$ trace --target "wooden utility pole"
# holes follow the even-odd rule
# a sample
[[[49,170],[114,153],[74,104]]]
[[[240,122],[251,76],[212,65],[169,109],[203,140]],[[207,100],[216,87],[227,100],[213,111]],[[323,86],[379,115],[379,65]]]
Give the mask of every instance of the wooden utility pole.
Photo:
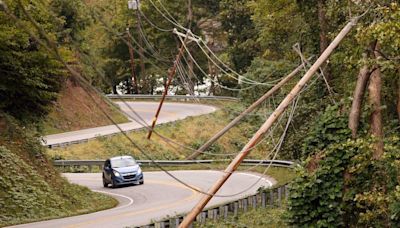
[[[243,148],[240,152],[224,171],[222,177],[213,185],[192,210],[184,219],[180,226],[184,228],[189,227],[199,213],[203,210],[206,205],[237,168],[246,156],[250,153],[251,149],[255,146],[270,129],[275,122],[301,91],[306,84],[319,69],[319,68],[328,58],[333,51],[350,31],[356,23],[359,17],[352,19],[340,32],[306,73],[270,116],[266,121]]]
[[[139,93],[138,88],[138,84],[136,75],[135,70],[135,65],[134,52],[132,46],[130,45],[128,45],[130,58],[131,72],[132,84],[135,95]],[[128,40],[129,44],[131,43],[132,39],[129,29],[127,26],[126,31],[128,38]]]
[[[154,118],[153,119],[151,127],[149,130],[147,137],[147,139],[150,139],[154,128],[161,110],[163,104],[166,96],[168,93],[168,89],[176,72],[177,65],[181,58],[183,54],[185,47],[185,43],[189,34],[190,34],[190,30],[187,31],[187,32],[184,40],[180,47],[172,68],[169,69],[168,75],[168,79],[165,86],[165,90],[164,91],[159,105]],[[175,33],[179,35],[177,31],[175,29],[174,32]]]
[[[295,76],[303,67],[303,65],[301,64],[289,74],[282,79],[279,83],[274,86],[266,93],[256,101],[244,111],[234,119],[227,125],[221,130],[217,133],[205,143],[196,151],[186,158],[189,159],[194,159],[207,149],[215,142],[233,127],[237,125],[243,118],[254,110],[261,104],[270,97],[278,91],[281,87]]]

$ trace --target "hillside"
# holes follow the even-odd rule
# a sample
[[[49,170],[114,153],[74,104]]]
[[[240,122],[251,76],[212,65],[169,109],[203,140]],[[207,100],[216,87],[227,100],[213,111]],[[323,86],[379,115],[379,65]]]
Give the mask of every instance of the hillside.
[[[117,201],[111,197],[90,191],[88,188],[68,183],[53,167],[44,154],[43,148],[39,142],[37,133],[28,126],[19,127],[17,123],[12,117],[0,113],[0,220],[0,227],[8,225],[23,223],[52,218],[69,216],[79,214],[87,213],[112,207],[116,205]]]
[[[103,99],[93,92],[90,92],[96,99],[99,106],[94,103],[82,87],[70,80],[66,80],[66,82],[60,93],[58,98],[51,110],[44,123],[44,134],[52,134],[83,129],[87,128],[103,126],[112,124],[103,114],[100,108],[104,109],[107,113],[111,115],[116,122],[120,123],[127,122],[127,118],[118,112],[116,107],[108,105]]]

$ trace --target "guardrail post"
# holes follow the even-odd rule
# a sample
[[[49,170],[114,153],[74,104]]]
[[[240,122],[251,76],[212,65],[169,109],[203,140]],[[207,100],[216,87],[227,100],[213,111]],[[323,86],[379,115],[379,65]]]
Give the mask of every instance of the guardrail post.
[[[202,213],[201,211],[201,217],[204,224],[206,222],[207,214],[207,213],[203,211]]]
[[[175,220],[175,227],[179,227],[180,222],[180,218],[178,217],[176,217]]]
[[[212,210],[213,214],[213,220],[217,220],[218,218],[218,209],[214,209]]]
[[[285,197],[287,201],[289,197],[289,186],[287,185],[285,185]]]
[[[261,195],[261,207],[264,208],[266,207],[266,203],[267,197],[266,196],[266,192],[262,192]]]
[[[223,214],[225,216],[223,216],[225,220],[228,216],[228,212],[229,208],[227,204],[226,206],[225,204]]]
[[[235,202],[234,203],[233,211],[235,218],[238,214],[239,202],[237,201]]]
[[[252,197],[253,200],[252,205],[254,210],[257,206],[257,195],[255,195]]]
[[[207,217],[211,219],[213,218],[213,213],[211,209],[207,211]]]
[[[270,194],[270,198],[269,203],[272,208],[274,205],[274,189],[271,189]]]
[[[280,187],[277,189],[278,193],[278,206],[281,206],[282,194],[282,187]]]
[[[243,206],[243,211],[246,212],[247,210],[248,202],[248,198],[246,198],[242,200]]]

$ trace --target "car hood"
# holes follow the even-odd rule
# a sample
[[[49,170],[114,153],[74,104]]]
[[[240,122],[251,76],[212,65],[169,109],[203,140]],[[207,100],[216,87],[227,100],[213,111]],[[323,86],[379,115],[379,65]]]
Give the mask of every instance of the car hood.
[[[120,173],[136,172],[138,171],[139,167],[139,165],[135,165],[135,166],[124,167],[114,168],[112,168]]]

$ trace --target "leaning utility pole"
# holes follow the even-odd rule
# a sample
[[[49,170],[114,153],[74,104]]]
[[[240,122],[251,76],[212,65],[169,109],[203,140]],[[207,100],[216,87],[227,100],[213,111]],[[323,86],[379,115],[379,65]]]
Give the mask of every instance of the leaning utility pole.
[[[183,54],[185,47],[186,40],[188,39],[197,41],[198,40],[193,37],[189,37],[190,31],[188,29],[186,35],[181,33],[176,30],[178,29],[174,29],[174,33],[178,35],[179,36],[185,36],[177,55],[172,68],[169,71],[168,79],[159,105],[154,118],[153,119],[151,127],[149,130],[148,134],[147,139],[150,139],[154,128],[161,110],[164,101],[166,96],[168,93],[168,89],[176,72],[177,66]]]
[[[244,117],[250,113],[266,100],[278,91],[281,87],[295,76],[303,67],[303,65],[300,65],[289,74],[282,79],[279,83],[274,86],[266,93],[240,114],[227,125],[217,133],[192,154],[185,159],[194,159],[207,149],[216,141],[221,137],[233,127],[237,125]]]
[[[135,62],[133,49],[131,45],[129,45],[128,46],[130,58],[131,71],[132,83],[135,95],[139,93],[138,88],[138,84],[136,75],[135,70]],[[126,31],[128,38],[128,40],[129,44],[131,43],[132,39],[129,29],[127,26]]]
[[[321,65],[326,61],[328,57],[355,25],[359,17],[352,19],[340,32],[332,42],[326,49],[296,85],[280,104],[261,127],[244,147],[241,151],[223,172],[223,176],[213,185],[192,210],[184,219],[180,226],[184,228],[189,227],[199,213],[203,210],[206,205],[237,168],[243,160],[250,152],[252,148],[256,145],[269,130],[275,122],[301,91],[306,84],[318,70]]]

